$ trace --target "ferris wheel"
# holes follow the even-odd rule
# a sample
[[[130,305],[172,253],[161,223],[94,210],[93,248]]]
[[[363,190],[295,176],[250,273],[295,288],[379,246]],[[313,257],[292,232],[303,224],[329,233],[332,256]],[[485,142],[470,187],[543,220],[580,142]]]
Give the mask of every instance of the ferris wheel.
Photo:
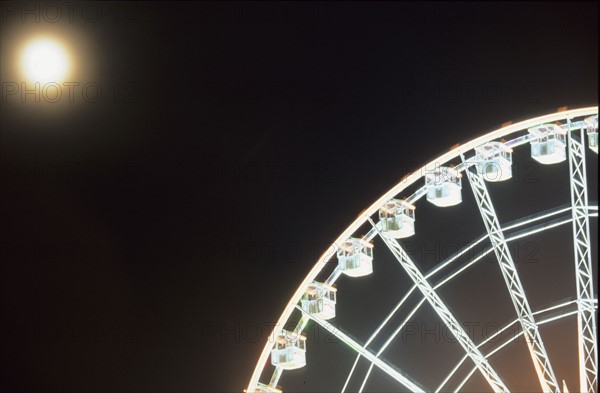
[[[254,393],[276,393],[286,391],[285,378],[294,376],[310,382],[314,373],[327,375],[315,379],[329,381],[326,389],[313,385],[305,390],[329,390],[334,382],[339,391],[368,391],[370,382],[378,376],[392,382],[391,391],[464,391],[475,378],[493,392],[524,391],[519,379],[496,359],[510,359],[512,346],[518,341],[527,360],[518,367],[527,368],[536,389],[546,392],[598,392],[596,320],[597,304],[597,245],[589,227],[597,228],[598,203],[588,201],[588,193],[597,190],[597,177],[589,176],[590,166],[597,167],[598,141],[598,107],[590,107],[553,113],[506,126],[458,146],[408,175],[359,215],[318,260],[292,296],[266,342],[246,390]],[[490,279],[476,285],[485,286],[495,280],[502,283],[493,297],[504,301],[511,314],[491,334],[477,338],[466,329],[462,309],[469,304],[455,304],[451,288],[461,288],[453,284],[469,281],[469,271],[481,265],[486,258]],[[341,306],[343,298],[383,269],[383,259],[393,262],[400,284],[393,287],[399,296],[388,305],[378,303],[369,307],[384,311],[383,317],[373,323],[367,334],[353,332],[352,327],[340,322],[350,308]],[[512,178],[524,157],[555,176],[550,193],[566,197],[562,204],[542,210],[530,205],[529,212],[512,221],[500,220],[497,193],[512,206],[519,203],[521,197]],[[476,219],[476,227],[485,228],[479,236],[429,266],[409,241],[427,228],[441,225],[427,217],[421,223],[418,211],[444,211],[444,218],[453,219],[453,211],[459,214],[457,227],[468,227]],[[534,267],[520,265],[513,244],[559,229],[563,230],[550,241],[557,250],[566,250],[560,265],[567,268],[561,275],[562,285],[537,285],[552,295],[566,288],[571,295],[541,305],[532,298],[528,283],[545,280],[544,272],[554,268],[550,262],[542,260]],[[414,348],[404,350],[400,337],[412,321],[419,320],[427,311],[452,340],[446,340],[457,356],[439,356],[430,363],[431,372],[420,373],[410,364]],[[345,351],[346,359],[340,362],[318,362],[318,369],[310,368],[311,351],[320,344],[306,339],[307,326],[316,326],[328,332]],[[570,321],[559,340],[544,329],[562,321]],[[557,342],[573,344],[572,356],[553,348]],[[464,210],[453,210],[468,199],[471,204],[471,214],[467,220]],[[564,380],[565,364],[576,372],[571,380]],[[487,316],[492,315],[495,307],[486,307]],[[539,207],[548,199],[541,195]]]

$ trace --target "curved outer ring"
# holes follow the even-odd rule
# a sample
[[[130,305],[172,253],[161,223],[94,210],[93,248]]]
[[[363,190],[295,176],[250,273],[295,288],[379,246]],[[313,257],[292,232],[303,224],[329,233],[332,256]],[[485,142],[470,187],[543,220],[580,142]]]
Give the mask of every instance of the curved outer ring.
[[[540,124],[578,117],[591,115],[599,113],[597,106],[559,112],[538,117],[519,122],[496,130],[456,147],[435,159],[403,179],[359,215],[351,225],[346,228],[329,248],[324,252],[299,286],[285,308],[269,337],[277,337],[294,310],[302,295],[306,286],[313,281],[336,251],[335,244],[340,244],[353,234],[385,203],[390,199],[395,197],[405,189],[413,184],[422,177],[425,171],[445,164],[455,158],[485,143]],[[272,341],[268,340],[256,365],[246,392],[254,392],[271,351],[273,345]]]

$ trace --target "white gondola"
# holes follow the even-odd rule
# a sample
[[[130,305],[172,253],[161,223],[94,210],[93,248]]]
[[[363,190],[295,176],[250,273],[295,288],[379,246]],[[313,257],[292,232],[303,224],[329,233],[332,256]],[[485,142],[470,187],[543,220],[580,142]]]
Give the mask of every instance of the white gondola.
[[[550,124],[545,124],[538,126],[527,129],[533,137],[530,143],[531,145],[531,154],[532,158],[543,164],[552,164],[559,163],[566,160],[566,131],[558,125]]]
[[[510,179],[512,176],[512,150],[503,143],[494,141],[487,143],[476,148],[475,149],[477,164],[477,171],[486,181],[495,182],[504,181]]]
[[[392,237],[397,239],[404,238],[414,235],[415,231],[415,206],[404,200],[392,199],[379,209],[379,218],[381,225],[381,230],[388,233]]]
[[[588,145],[591,150],[598,154],[598,115],[596,115],[585,119],[585,122],[587,130]]]
[[[271,361],[272,365],[287,370],[291,370],[300,368],[306,366],[306,337],[300,334],[284,330],[282,332],[277,339],[274,347],[271,352]]]
[[[349,238],[347,241],[343,242],[337,252],[338,264],[341,271],[348,276],[357,277],[368,275],[372,273],[373,245],[370,243],[361,239],[355,238]]]
[[[282,390],[279,389],[259,382],[256,387],[256,388],[253,393],[282,393]]]
[[[301,301],[301,308],[306,312],[322,319],[327,320],[335,317],[336,293],[337,289],[324,283],[314,282],[308,286],[303,295]]]
[[[425,174],[425,186],[427,194],[427,200],[437,206],[446,207],[459,204],[462,200],[461,187],[462,189],[461,178],[461,174],[453,168],[447,167],[439,167],[430,171]]]

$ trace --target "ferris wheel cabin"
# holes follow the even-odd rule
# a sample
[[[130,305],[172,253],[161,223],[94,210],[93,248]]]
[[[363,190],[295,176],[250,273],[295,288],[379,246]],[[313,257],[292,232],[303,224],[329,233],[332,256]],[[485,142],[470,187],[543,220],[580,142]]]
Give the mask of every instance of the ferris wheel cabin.
[[[303,295],[301,301],[301,308],[306,312],[322,319],[327,320],[335,317],[336,293],[337,289],[327,284],[316,282],[314,282],[308,286]]]
[[[530,142],[531,146],[531,157],[543,164],[552,164],[559,163],[566,160],[566,131],[554,124],[545,124],[527,129],[534,139]]]
[[[461,174],[453,168],[449,167],[439,167],[425,174],[425,186],[427,193],[427,200],[437,206],[442,207],[446,207],[459,204],[462,200],[461,190],[462,186],[461,181]]]
[[[589,148],[597,154],[598,154],[598,115],[596,115],[585,119],[585,122],[587,130],[587,135]]]
[[[300,368],[306,366],[306,336],[292,332],[283,329],[282,332],[277,339],[274,347],[271,352],[271,361],[272,365],[287,370],[291,370]]]
[[[342,243],[337,253],[338,265],[343,274],[353,277],[357,277],[369,275],[373,272],[372,264],[373,254],[373,245],[370,243],[361,239],[355,238],[349,238],[348,240]]]
[[[386,232],[395,239],[404,238],[414,235],[415,231],[415,206],[404,200],[392,199],[379,209],[379,217],[382,231]]]
[[[512,176],[512,149],[508,148],[504,143],[498,142],[490,142],[476,148],[475,148],[477,163],[477,171],[486,181],[495,182],[504,181],[510,179]]]

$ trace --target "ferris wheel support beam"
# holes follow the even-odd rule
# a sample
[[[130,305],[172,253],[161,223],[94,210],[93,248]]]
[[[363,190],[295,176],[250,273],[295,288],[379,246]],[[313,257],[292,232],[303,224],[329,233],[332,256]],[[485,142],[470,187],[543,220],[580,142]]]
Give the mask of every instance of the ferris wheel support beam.
[[[296,306],[297,309],[302,312],[305,317],[310,318],[352,349],[361,355],[412,392],[424,393],[425,391],[411,380],[381,359],[376,356],[354,340],[331,324],[324,320],[312,314],[308,313],[300,307]]]
[[[500,268],[519,319],[524,333],[539,381],[544,392],[560,392],[560,386],[557,381],[530,306],[516,268],[494,208],[488,191],[483,176],[468,168],[466,172],[493,248],[499,263]],[[462,155],[463,163],[465,160]],[[584,214],[588,215],[586,210]]]
[[[573,221],[574,252],[578,309],[577,317],[578,333],[580,388],[580,392],[598,392],[597,370],[597,346],[592,259],[590,249],[590,233],[588,211],[587,181],[586,177],[584,131],[580,129],[577,136],[574,130],[568,133],[569,166],[570,176],[570,185]],[[572,121],[567,119],[569,127]]]
[[[453,334],[480,371],[495,392],[510,392],[500,377],[461,326],[455,317],[442,300],[438,294],[396,239],[390,237],[384,232],[379,232],[380,237],[385,243],[401,265],[448,328]],[[376,223],[369,219],[374,228]]]

